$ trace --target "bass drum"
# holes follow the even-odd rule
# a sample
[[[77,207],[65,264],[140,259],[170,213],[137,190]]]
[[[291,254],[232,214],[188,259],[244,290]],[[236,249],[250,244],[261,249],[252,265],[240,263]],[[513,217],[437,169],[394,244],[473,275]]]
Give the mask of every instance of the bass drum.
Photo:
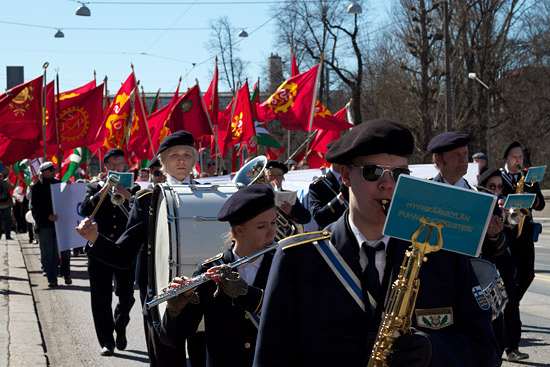
[[[151,205],[149,221],[148,285],[148,300],[162,292],[163,288],[167,287],[173,278],[184,276],[191,277],[198,263],[215,255],[223,250],[223,236],[230,230],[229,223],[217,221],[216,216],[224,203],[238,188],[233,185],[173,185],[161,184],[155,186]],[[160,323],[166,309],[166,303],[162,303],[150,310],[154,324]]]

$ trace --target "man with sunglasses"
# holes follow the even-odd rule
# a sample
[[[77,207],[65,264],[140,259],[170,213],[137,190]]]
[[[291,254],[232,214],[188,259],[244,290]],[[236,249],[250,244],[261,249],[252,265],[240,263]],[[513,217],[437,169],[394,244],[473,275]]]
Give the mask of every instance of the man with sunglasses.
[[[148,166],[149,169],[152,177],[153,186],[160,183],[164,183],[166,181],[166,177],[164,173],[162,171],[162,167],[159,160],[157,156],[154,156]]]
[[[53,163],[48,161],[40,164],[40,176],[39,181],[32,185],[31,191],[30,204],[33,217],[38,227],[38,235],[40,242],[40,250],[42,265],[48,280],[48,287],[52,288],[58,286],[57,275],[57,270],[59,263],[58,248],[55,228],[55,224],[58,216],[54,214],[51,193],[51,184],[62,183],[55,176],[55,169]],[[72,281],[70,274],[70,250],[60,251],[61,261],[60,271],[65,280],[65,284],[70,285]]]
[[[319,232],[294,236],[294,243],[277,249],[270,273],[263,306],[254,366],[365,366],[368,362],[392,281],[397,277],[409,242],[387,237],[382,234],[386,219],[384,201],[392,198],[398,176],[408,173],[408,158],[412,153],[415,142],[411,133],[403,124],[390,120],[372,120],[360,124],[336,142],[326,154],[327,162],[341,164],[341,173],[344,184],[349,187],[349,208],[338,221],[327,227],[326,240],[307,241],[312,236],[319,237]],[[397,338],[389,356],[388,365],[416,367],[423,366],[497,366],[501,364],[490,324],[492,315],[479,307],[471,291],[477,282],[468,258],[445,250],[427,255],[430,260],[422,266],[415,314],[413,312],[411,333]]]

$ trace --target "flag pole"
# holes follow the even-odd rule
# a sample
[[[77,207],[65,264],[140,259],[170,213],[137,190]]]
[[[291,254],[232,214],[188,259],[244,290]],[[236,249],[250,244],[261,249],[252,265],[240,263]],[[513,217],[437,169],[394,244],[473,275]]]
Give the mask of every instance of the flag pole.
[[[319,66],[317,73],[316,78],[313,97],[312,100],[312,105],[308,130],[308,138],[305,151],[304,160],[306,160],[309,152],[308,153],[309,145],[309,134],[311,131],[313,121],[314,117],[316,101],[317,101],[318,87],[321,72],[324,58],[323,54],[321,54]]]
[[[144,104],[142,103],[140,103],[142,112],[145,119],[144,123],[146,132],[147,132],[148,138],[153,156],[156,155],[154,149],[150,132],[147,120],[147,116],[144,109]],[[135,74],[133,69],[133,65],[132,64],[132,69],[134,77],[134,81],[136,81]],[[139,90],[137,93],[139,99]],[[134,101],[134,106],[135,104],[135,99]],[[143,91],[143,86],[141,86],[142,88]],[[137,86],[137,81],[136,84]]]
[[[48,61],[43,64],[44,73],[43,74],[43,78],[42,99],[41,98],[42,106],[41,105],[42,112],[42,116],[43,134],[43,138],[44,150],[43,148],[44,160],[45,160],[47,155],[46,148],[46,69],[47,69],[49,65]]]
[[[308,134],[308,136],[304,142],[289,156],[289,160],[295,157],[306,144],[314,137],[315,137],[318,131],[317,129],[313,131],[314,132]]]
[[[62,163],[61,158],[62,154],[61,149],[61,144],[59,127],[60,117],[60,94],[59,79],[59,75],[60,74],[56,73],[57,95],[56,97],[55,93],[54,93],[55,111],[55,117],[56,131],[58,146],[58,165],[60,177],[60,179],[62,178],[61,174],[62,170]]]
[[[145,96],[145,94],[144,89],[142,84],[141,87],[141,96],[144,106],[145,110],[149,111],[150,109],[147,100]]]
[[[219,146],[217,134],[214,131],[212,123],[206,107],[205,103],[200,87],[198,80],[199,79],[196,79],[196,83],[201,101],[202,106],[205,113],[207,117],[216,145],[216,163],[217,161],[218,155],[218,151],[222,151],[221,150]],[[221,161],[222,169],[226,169],[222,158]]]

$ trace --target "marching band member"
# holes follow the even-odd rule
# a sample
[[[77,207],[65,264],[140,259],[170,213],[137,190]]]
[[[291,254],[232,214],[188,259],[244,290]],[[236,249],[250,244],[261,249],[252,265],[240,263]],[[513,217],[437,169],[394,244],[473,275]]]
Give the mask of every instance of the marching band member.
[[[83,220],[76,229],[79,234],[88,240],[85,250],[89,257],[117,268],[130,268],[137,258],[137,278],[140,285],[140,295],[143,305],[147,300],[147,287],[142,284],[147,281],[147,265],[149,214],[153,190],[145,189],[138,192],[126,226],[126,230],[120,237],[116,243],[98,232],[98,223],[93,223],[88,219]],[[198,154],[194,147],[194,138],[189,132],[182,130],[170,135],[163,140],[158,149],[157,157],[162,166],[161,173],[166,176],[166,183],[171,184],[191,183],[189,175],[198,159]],[[147,345],[151,366],[158,367],[181,366],[181,352],[177,349],[164,344],[160,340],[153,326],[150,314],[144,308],[144,320]],[[189,343],[191,364],[193,367],[203,365],[204,345],[201,339],[202,335],[197,335]],[[180,346],[185,346],[185,340],[183,340]],[[151,168],[154,173],[158,168]],[[195,357],[198,361],[192,361]]]
[[[283,191],[282,184],[284,179],[284,175],[289,172],[286,165],[274,160],[270,160],[266,165],[266,178],[275,191]],[[311,219],[311,214],[297,199],[293,206],[289,202],[284,202],[280,207],[281,211],[288,217],[300,224],[307,224]]]
[[[230,231],[232,246],[224,252],[198,265],[194,277],[204,273],[215,282],[202,283],[196,289],[196,294],[191,291],[169,300],[162,328],[166,342],[177,344],[178,339],[194,334],[204,315],[208,366],[237,366],[241,367],[252,366],[257,333],[257,325],[262,306],[264,290],[273,256],[272,252],[268,252],[249,262],[237,267],[232,274],[237,279],[230,281],[220,275],[220,271],[223,265],[254,254],[266,248],[273,243],[276,229],[276,214],[273,191],[265,185],[253,184],[239,190],[226,201],[217,215],[217,220],[230,222],[231,227]],[[186,284],[189,278],[174,278],[170,288],[176,288]],[[198,300],[192,300],[197,294]],[[219,287],[216,291],[216,282]]]
[[[312,182],[309,187],[309,197],[310,207],[312,211],[313,217],[321,229],[338,220],[345,211],[347,207],[347,190],[341,190],[347,186],[341,185],[340,165],[336,164],[332,164],[326,175],[322,175]]]
[[[254,367],[276,366],[333,366],[345,364],[350,367],[367,365],[380,320],[390,282],[396,276],[410,242],[393,239],[381,234],[387,218],[381,201],[391,199],[399,174],[408,174],[408,158],[412,153],[415,142],[411,133],[403,124],[390,120],[371,120],[361,124],[338,140],[325,155],[328,162],[341,164],[341,173],[344,184],[349,187],[349,208],[339,220],[327,227],[326,240],[300,241],[300,236],[295,236],[297,244],[279,247],[274,258],[267,286],[257,344]],[[469,260],[466,256],[447,251],[439,251],[428,255],[429,261],[423,265],[419,276],[420,286],[412,319],[411,333],[396,338],[389,359],[389,366],[445,366],[497,366],[501,364],[491,326],[491,314],[480,307],[471,291],[478,283]]]
[[[116,331],[116,348],[123,351],[127,347],[126,327],[130,319],[129,313],[135,301],[133,294],[135,257],[131,261],[131,266],[126,269],[120,269],[88,256],[88,271],[90,283],[92,313],[96,332],[101,349],[101,355],[110,356],[114,354],[115,342],[112,332]],[[124,205],[115,205],[107,198],[97,212],[95,219],[96,223],[100,226],[102,235],[116,241],[124,231],[128,218],[129,202],[133,194],[139,190],[139,186],[134,186],[130,191],[120,184],[112,189],[125,197]],[[87,216],[91,215],[103,194],[111,189],[105,180],[87,184],[86,194],[81,207],[82,214]],[[104,156],[103,161],[106,171],[123,172],[125,165],[124,153],[121,149],[115,148],[108,151]],[[112,307],[113,277],[115,286],[114,291],[119,300],[113,315]]]
[[[519,303],[515,281],[515,276],[516,270],[510,252],[508,244],[506,250],[501,254],[487,259],[495,264],[503,281],[508,299],[503,314],[504,320],[504,330],[502,338],[498,338],[498,324],[493,323],[494,331],[500,346],[501,355],[506,350],[511,351],[515,351],[512,355],[519,357],[527,354],[519,352],[519,344],[521,337],[521,323],[520,318]],[[498,197],[499,212],[504,202],[502,193],[503,187],[503,180],[499,169],[493,168],[487,170],[481,175],[477,186],[479,191],[492,193]],[[508,352],[507,357],[512,356]]]
[[[517,302],[519,303],[535,277],[534,268],[535,255],[534,238],[535,225],[532,219],[532,210],[542,211],[545,206],[545,202],[539,186],[538,182],[531,184],[524,184],[523,192],[535,194],[536,196],[533,206],[529,210],[529,215],[525,218],[521,233],[518,237],[518,226],[504,229],[510,243],[510,247],[511,255],[517,271],[515,276]],[[503,184],[502,194],[506,197],[511,194],[515,194],[518,183],[526,173],[522,168],[523,164],[523,150],[521,144],[516,141],[511,141],[504,147],[502,156],[504,161],[504,168],[501,169]],[[519,316],[512,327],[516,332],[516,338],[514,338],[511,345],[507,345],[506,351],[508,361],[516,361],[529,358],[528,353],[523,353],[518,350],[521,331],[521,322]]]

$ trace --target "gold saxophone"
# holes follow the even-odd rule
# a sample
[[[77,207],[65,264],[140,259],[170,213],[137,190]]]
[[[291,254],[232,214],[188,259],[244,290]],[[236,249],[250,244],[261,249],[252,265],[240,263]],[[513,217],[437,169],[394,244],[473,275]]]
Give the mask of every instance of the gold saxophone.
[[[435,252],[441,249],[443,241],[441,230],[445,225],[444,223],[437,224],[428,222],[423,218],[420,218],[421,225],[414,233],[411,239],[412,244],[411,249],[407,251],[397,279],[392,285],[390,296],[383,317],[367,367],[375,367],[387,366],[387,358],[391,351],[395,340],[400,336],[410,332],[410,328],[412,321],[412,316],[414,309],[420,283],[418,276],[422,263],[427,260],[425,255],[431,252]],[[428,244],[433,228],[437,229],[437,245],[433,246]],[[427,225],[428,231],[424,242],[417,241],[418,236]]]
[[[517,225],[518,229],[517,236],[518,239],[521,234],[525,220],[529,214],[528,209],[524,208],[512,208],[507,212],[503,214],[504,216],[503,220],[505,227],[512,228]],[[525,177],[520,169],[521,177],[516,186],[515,194],[521,194],[524,192],[525,182]]]

